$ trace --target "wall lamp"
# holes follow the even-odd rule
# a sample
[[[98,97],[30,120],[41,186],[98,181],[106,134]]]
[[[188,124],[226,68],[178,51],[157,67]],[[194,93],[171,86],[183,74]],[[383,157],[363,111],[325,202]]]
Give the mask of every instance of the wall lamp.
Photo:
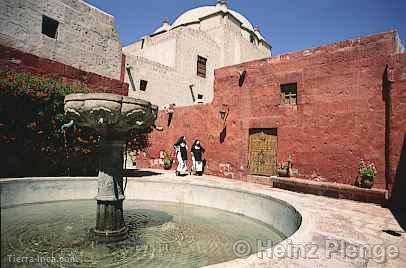
[[[224,104],[223,103],[222,107],[219,112],[220,118],[224,123],[225,125],[228,116],[229,114],[229,110],[230,110],[228,106]]]
[[[227,133],[227,128],[226,124],[229,113],[230,110],[228,106],[224,104],[222,104],[222,106],[219,112],[220,118],[223,122],[223,127],[221,132],[220,133],[220,142],[221,144],[224,143]]]
[[[126,70],[130,81],[130,83],[132,87],[133,91],[137,91],[136,90],[133,78],[131,71],[133,69],[132,66],[131,66],[127,64],[126,66]]]
[[[246,76],[247,71],[246,70],[243,70],[239,71],[239,86],[241,87],[244,83]]]
[[[167,115],[168,113],[167,127],[170,127],[172,120],[174,112],[174,107],[177,105],[173,103],[174,104],[168,104],[163,107],[166,113]]]

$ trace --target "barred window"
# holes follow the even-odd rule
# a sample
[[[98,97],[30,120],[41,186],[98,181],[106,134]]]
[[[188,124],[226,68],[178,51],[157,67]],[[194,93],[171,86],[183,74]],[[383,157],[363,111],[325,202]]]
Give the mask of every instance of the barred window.
[[[198,55],[197,62],[197,75],[203,78],[206,78],[206,67],[207,59],[203,57],[199,56]]]
[[[297,105],[297,83],[291,83],[287,84],[283,84],[279,87],[281,87],[281,104],[284,105]]]

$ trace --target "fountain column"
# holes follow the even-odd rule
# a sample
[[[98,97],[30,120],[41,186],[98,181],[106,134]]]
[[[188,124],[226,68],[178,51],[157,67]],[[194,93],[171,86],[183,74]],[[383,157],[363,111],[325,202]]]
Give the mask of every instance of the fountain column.
[[[128,235],[128,231],[124,221],[123,212],[124,189],[123,188],[123,156],[125,148],[126,139],[131,130],[140,133],[149,133],[155,126],[155,122],[157,118],[158,107],[146,101],[129,97],[103,93],[79,94],[66,95],[64,102],[64,107],[67,118],[73,120],[74,124],[80,127],[87,127],[93,129],[96,133],[102,137],[99,154],[100,170],[98,175],[97,210],[96,226],[94,232],[97,241],[108,242],[118,241],[126,239]]]
[[[99,154],[100,168],[98,176],[98,190],[96,198],[97,204],[96,227],[94,231],[98,241],[107,242],[118,241],[127,238],[127,228],[124,221],[123,212],[123,200],[125,199],[123,187],[123,155],[125,148],[125,140],[110,140],[106,137],[107,139],[102,141]]]

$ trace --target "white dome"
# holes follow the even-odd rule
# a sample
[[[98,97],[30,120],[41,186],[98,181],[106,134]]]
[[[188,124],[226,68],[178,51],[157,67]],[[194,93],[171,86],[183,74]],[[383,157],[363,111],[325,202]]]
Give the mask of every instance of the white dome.
[[[260,41],[265,39],[259,34],[255,33],[254,28],[247,18],[237,12],[227,8],[218,5],[216,6],[205,6],[192,9],[187,11],[178,17],[172,25],[171,28],[174,28],[179,26],[188,24],[192,23],[196,23],[200,21],[200,19],[219,12],[222,11],[226,13],[229,13],[242,23],[242,27],[252,32],[257,36]]]

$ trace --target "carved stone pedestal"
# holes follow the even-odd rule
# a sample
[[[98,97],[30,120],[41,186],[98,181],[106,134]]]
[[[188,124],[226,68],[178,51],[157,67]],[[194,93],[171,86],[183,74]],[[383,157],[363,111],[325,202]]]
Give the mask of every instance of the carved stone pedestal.
[[[96,197],[97,203],[97,214],[96,227],[94,231],[97,240],[103,242],[112,242],[126,239],[128,234],[123,215],[123,200],[125,199],[123,187],[123,155],[125,146],[125,142],[120,140],[104,140],[101,145],[99,154],[100,162],[100,170],[98,176],[98,193]]]
[[[88,127],[95,130],[97,134],[103,137],[100,153],[100,169],[98,177],[98,193],[96,197],[97,203],[97,218],[96,227],[94,233],[97,241],[110,242],[127,239],[128,232],[123,217],[123,202],[124,198],[123,181],[123,156],[125,145],[125,141],[128,136],[128,132],[133,130],[139,133],[148,133],[155,127],[158,111],[158,107],[147,101],[124,96],[102,93],[95,93],[83,94],[82,93],[66,95],[64,102],[64,108],[67,118],[73,120],[75,125],[82,127]]]

